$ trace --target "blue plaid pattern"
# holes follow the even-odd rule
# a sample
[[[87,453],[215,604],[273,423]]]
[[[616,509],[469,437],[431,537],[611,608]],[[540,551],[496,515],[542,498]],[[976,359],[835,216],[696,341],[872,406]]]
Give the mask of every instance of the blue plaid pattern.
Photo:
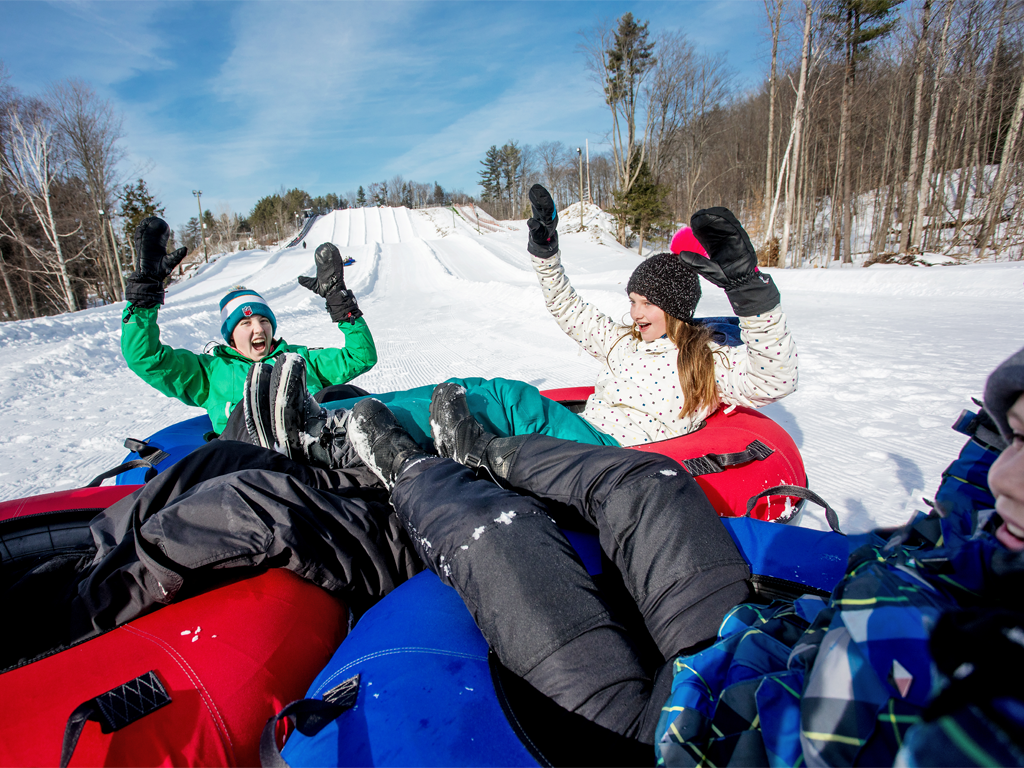
[[[933,631],[942,614],[967,608],[984,610],[1005,601],[999,591],[1006,578],[1024,578],[1024,555],[1008,553],[985,529],[990,517],[965,501],[949,518],[923,514],[885,540],[878,531],[850,557],[846,574],[827,602],[809,597],[763,606],[744,603],[723,619],[716,644],[696,654],[675,659],[671,696],[663,709],[655,740],[659,766],[767,765],[772,766],[843,765],[1024,765],[1024,689],[1002,698],[976,692],[993,689],[976,686],[950,712],[927,714],[942,690],[957,683],[938,672],[933,662]],[[959,466],[955,472],[977,481],[977,467]],[[984,656],[985,647],[970,651]],[[1008,632],[1024,631],[1014,624]]]

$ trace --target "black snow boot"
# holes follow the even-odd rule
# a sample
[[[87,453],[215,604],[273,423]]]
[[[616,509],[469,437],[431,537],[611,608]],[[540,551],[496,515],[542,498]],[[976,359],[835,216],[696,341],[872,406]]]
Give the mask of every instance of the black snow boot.
[[[498,437],[486,431],[474,418],[468,406],[465,387],[454,383],[446,382],[436,386],[432,394],[430,410],[430,426],[438,453],[468,467],[487,469],[495,480],[508,480],[518,449],[529,436]]]
[[[246,379],[242,404],[246,428],[252,443],[270,449],[274,449],[274,441],[272,423],[272,403],[270,383],[273,367],[257,361],[250,367]]]
[[[361,461],[380,478],[387,489],[391,491],[401,470],[411,459],[428,457],[425,452],[401,425],[387,406],[378,400],[367,398],[356,403],[351,412],[348,427],[349,440]]]
[[[331,410],[322,408],[313,398],[306,387],[306,362],[299,354],[285,353],[277,359],[270,380],[269,388],[272,405],[272,431],[274,448],[288,457],[331,469],[347,468],[362,465],[347,438],[347,427],[349,412],[343,409]]]

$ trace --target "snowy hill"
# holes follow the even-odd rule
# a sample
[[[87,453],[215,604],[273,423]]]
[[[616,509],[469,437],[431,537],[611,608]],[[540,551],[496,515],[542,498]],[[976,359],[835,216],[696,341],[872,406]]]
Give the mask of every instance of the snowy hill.
[[[964,442],[948,425],[981,392],[987,372],[1024,342],[1024,263],[950,267],[878,267],[774,272],[800,353],[800,391],[764,411],[785,426],[800,445],[813,488],[836,508],[847,531],[901,523],[922,495],[932,496],[941,472]],[[526,222],[497,222],[475,208],[416,211],[400,208],[345,209],[320,218],[305,238],[307,246],[221,255],[169,290],[160,318],[164,342],[198,351],[219,338],[218,300],[232,286],[243,285],[261,292],[277,314],[280,337],[309,346],[338,345],[342,339],[318,297],[297,285],[296,276],[314,273],[313,250],[328,239],[357,261],[345,271],[377,341],[380,363],[353,383],[381,393],[462,376],[519,378],[542,388],[593,383],[600,363],[582,355],[548,315],[525,251]],[[127,370],[119,350],[121,304],[55,317],[0,324],[0,500],[81,485],[123,459],[125,437],[146,437],[169,424],[203,413],[157,393]],[[627,314],[624,284],[639,261],[636,253],[618,246],[597,209],[584,211],[585,230],[579,232],[579,208],[559,212],[563,260],[576,288],[588,300],[616,318]],[[706,283],[697,315],[732,314],[723,292]],[[812,510],[805,524],[823,529],[823,518]]]

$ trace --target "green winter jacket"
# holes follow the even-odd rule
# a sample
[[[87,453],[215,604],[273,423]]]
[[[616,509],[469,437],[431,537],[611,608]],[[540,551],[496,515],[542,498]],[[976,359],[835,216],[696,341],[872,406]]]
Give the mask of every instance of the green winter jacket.
[[[130,311],[126,307],[123,316],[121,343],[122,352],[129,368],[154,388],[189,405],[204,408],[209,415],[215,432],[222,433],[233,407],[242,399],[247,373],[253,362],[228,345],[216,346],[212,352],[199,354],[183,349],[176,349],[161,343],[157,320],[158,308],[135,308]],[[313,394],[327,386],[346,383],[374,366],[378,360],[375,345],[367,323],[360,317],[353,323],[338,324],[344,335],[344,348],[311,348],[287,344],[282,338],[278,340],[272,352],[263,361],[273,365],[273,359],[286,352],[298,353],[307,361],[307,386]]]

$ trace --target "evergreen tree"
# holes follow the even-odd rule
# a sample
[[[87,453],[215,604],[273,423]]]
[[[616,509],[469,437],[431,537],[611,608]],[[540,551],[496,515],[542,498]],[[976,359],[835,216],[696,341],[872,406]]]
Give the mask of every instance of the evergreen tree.
[[[635,181],[628,193],[622,194],[616,190],[614,194],[618,205],[611,211],[618,217],[622,229],[628,226],[639,238],[639,252],[642,256],[643,241],[653,229],[667,225],[671,217],[665,203],[669,190],[668,186],[656,184],[646,162],[640,162],[638,169],[638,173]]]
[[[134,184],[128,183],[122,188],[119,198],[121,205],[118,214],[123,219],[123,236],[134,253],[134,233],[139,224],[146,218],[152,216],[164,216],[165,208],[156,201],[149,191],[144,180],[140,178]]]
[[[478,172],[480,177],[480,185],[483,191],[481,198],[484,202],[501,203],[503,188],[502,182],[504,165],[501,151],[493,144],[487,151],[484,160],[480,162],[485,168]]]
[[[638,23],[630,12],[620,18],[614,37],[614,46],[605,52],[605,99],[613,114],[612,143],[619,188],[627,196],[638,177],[640,165],[644,162],[646,150],[643,135],[637,136],[637,113],[641,96],[641,86],[646,76],[657,62],[653,55],[654,43],[648,39],[648,22]],[[625,243],[624,223],[620,217],[619,241]]]
[[[361,208],[366,206],[367,200],[363,186],[359,185],[356,198],[356,206]]]

